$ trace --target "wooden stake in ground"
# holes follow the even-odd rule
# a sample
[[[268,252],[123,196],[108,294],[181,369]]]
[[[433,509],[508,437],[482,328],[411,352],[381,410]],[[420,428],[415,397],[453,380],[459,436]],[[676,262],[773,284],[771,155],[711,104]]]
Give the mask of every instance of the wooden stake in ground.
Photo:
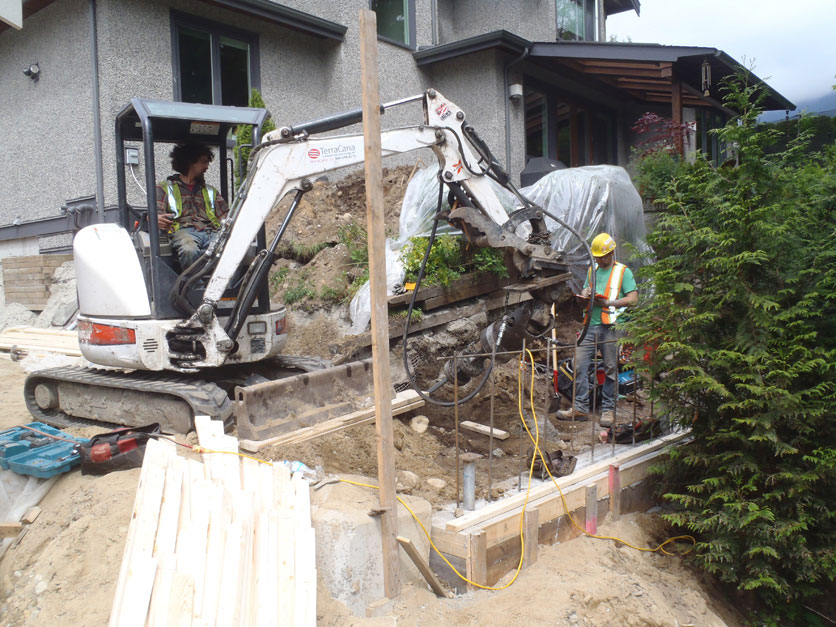
[[[392,598],[400,593],[398,541],[392,414],[390,399],[392,387],[389,366],[388,308],[386,290],[385,243],[381,151],[376,13],[368,9],[361,9],[359,16],[361,48],[361,70],[368,244],[371,304],[371,323],[374,395],[376,414],[379,487],[383,557],[384,591],[387,597]]]

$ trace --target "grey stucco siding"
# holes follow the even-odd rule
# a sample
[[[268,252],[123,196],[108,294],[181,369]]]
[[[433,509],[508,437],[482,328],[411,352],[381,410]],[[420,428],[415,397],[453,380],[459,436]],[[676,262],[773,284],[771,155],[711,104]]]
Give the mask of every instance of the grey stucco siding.
[[[86,0],[65,0],[54,3],[27,19],[21,32],[8,29],[0,35],[0,180],[0,226],[10,224],[19,217],[23,221],[56,215],[66,199],[95,193],[95,171],[93,161],[92,111],[88,4]],[[21,72],[36,61],[41,69],[39,80],[35,82]]]
[[[440,16],[444,17],[439,22],[440,43],[448,43],[485,33],[502,29],[529,40],[542,42],[555,41],[556,33],[555,0],[519,0],[512,2],[505,0],[438,0]]]

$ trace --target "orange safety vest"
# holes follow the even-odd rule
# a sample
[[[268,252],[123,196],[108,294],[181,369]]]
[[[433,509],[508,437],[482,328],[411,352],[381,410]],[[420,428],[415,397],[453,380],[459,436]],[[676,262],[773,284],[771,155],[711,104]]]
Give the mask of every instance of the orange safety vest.
[[[615,262],[611,270],[609,278],[604,294],[607,300],[613,300],[617,299],[620,292],[626,267],[624,264]],[[607,325],[614,324],[617,318],[627,307],[617,308],[613,306],[609,307],[602,307],[601,316],[601,323]]]

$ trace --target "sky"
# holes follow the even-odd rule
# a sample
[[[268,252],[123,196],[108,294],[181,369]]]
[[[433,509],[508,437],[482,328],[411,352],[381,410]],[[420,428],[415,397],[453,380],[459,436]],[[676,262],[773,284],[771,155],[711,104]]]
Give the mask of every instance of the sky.
[[[710,47],[720,49],[745,66],[752,67],[755,74],[792,102],[823,96],[831,92],[836,79],[836,0],[641,0],[641,17],[632,10],[607,18],[607,37],[627,42]]]

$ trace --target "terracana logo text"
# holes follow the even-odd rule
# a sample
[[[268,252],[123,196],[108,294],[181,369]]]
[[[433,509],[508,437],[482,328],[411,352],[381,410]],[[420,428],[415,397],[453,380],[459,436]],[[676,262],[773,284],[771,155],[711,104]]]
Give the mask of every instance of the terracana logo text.
[[[339,145],[333,147],[318,149],[320,148],[312,148],[308,150],[307,154],[310,159],[315,160],[321,158],[338,158],[342,156],[354,155],[356,151],[356,147],[353,145]]]

